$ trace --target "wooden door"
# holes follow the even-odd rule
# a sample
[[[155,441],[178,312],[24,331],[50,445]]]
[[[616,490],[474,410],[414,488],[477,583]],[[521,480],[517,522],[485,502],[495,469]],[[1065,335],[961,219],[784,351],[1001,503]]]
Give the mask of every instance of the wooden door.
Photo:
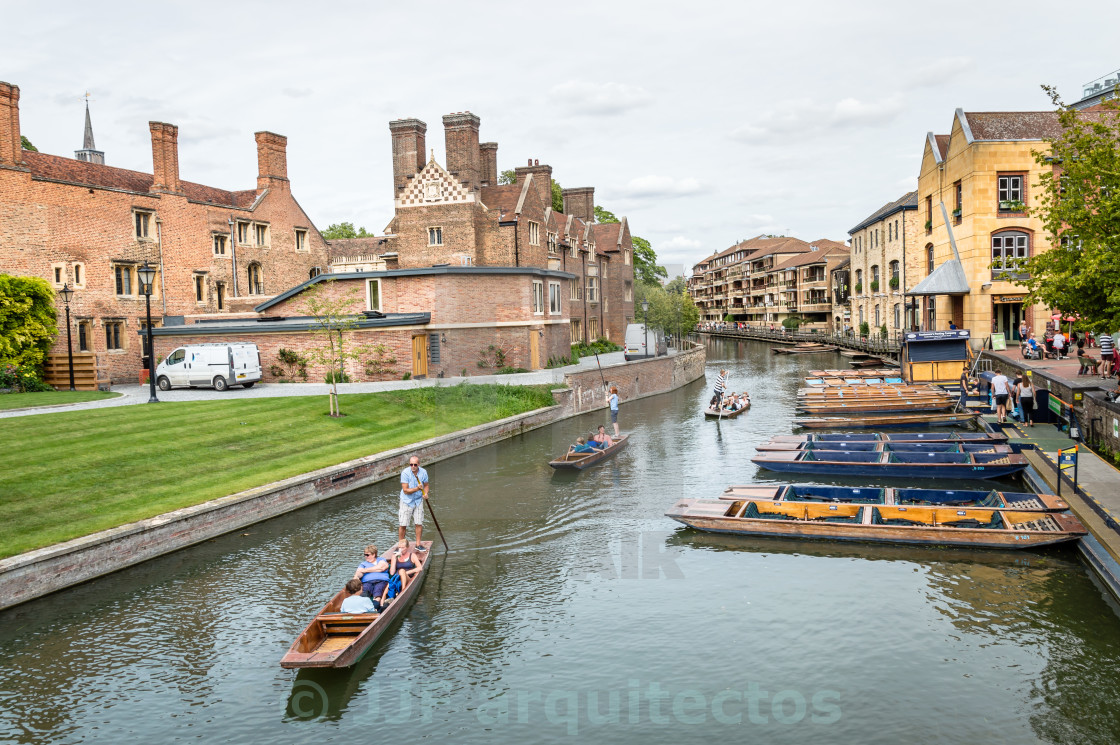
[[[535,329],[530,329],[529,334],[529,366],[531,370],[537,370],[543,367],[540,362],[540,332]]]
[[[412,377],[417,378],[426,377],[428,368],[428,335],[412,336]]]

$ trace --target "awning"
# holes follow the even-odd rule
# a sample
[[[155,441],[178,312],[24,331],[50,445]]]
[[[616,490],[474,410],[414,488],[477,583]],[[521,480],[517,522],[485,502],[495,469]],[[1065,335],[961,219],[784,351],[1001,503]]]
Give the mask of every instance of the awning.
[[[933,272],[905,294],[915,296],[954,295],[965,295],[970,293],[970,287],[959,259],[953,258],[936,267]]]

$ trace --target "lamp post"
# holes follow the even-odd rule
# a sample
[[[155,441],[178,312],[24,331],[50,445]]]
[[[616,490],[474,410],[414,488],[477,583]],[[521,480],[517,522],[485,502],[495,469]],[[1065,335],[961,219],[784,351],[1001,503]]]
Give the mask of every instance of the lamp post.
[[[154,349],[152,337],[152,325],[150,309],[150,302],[156,270],[146,262],[136,271],[140,282],[140,288],[146,299],[146,315],[147,321],[146,330],[150,392],[150,397],[148,403],[159,403],[156,392]]]
[[[64,302],[66,319],[67,335],[68,366],[69,372],[69,391],[76,391],[75,386],[72,344],[72,336],[70,316],[70,304],[74,291],[65,284],[59,292]]]
[[[644,322],[643,326],[644,330],[644,339],[647,356],[649,356],[648,331],[648,314],[649,304],[648,300],[643,300],[641,304],[644,316]],[[656,357],[656,349],[654,355]]]

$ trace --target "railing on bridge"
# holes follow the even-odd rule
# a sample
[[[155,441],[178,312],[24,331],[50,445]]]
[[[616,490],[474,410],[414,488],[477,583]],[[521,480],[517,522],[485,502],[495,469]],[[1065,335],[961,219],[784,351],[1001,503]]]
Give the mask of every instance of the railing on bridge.
[[[746,326],[742,328],[733,328],[733,324],[711,324],[711,328],[698,328],[697,333],[723,337],[750,339],[763,341],[790,342],[806,341],[833,344],[840,347],[878,356],[898,358],[904,332],[894,332],[885,337],[877,334],[867,337],[861,337],[856,335],[813,330],[793,332],[780,327],[772,329],[766,326]]]

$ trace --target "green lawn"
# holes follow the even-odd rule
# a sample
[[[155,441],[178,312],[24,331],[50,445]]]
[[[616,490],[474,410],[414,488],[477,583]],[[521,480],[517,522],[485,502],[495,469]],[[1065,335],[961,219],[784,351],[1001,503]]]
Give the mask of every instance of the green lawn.
[[[112,392],[92,391],[52,391],[53,392],[18,393],[0,394],[0,410],[53,405],[78,403],[109,398],[118,397],[122,394]]]
[[[553,404],[549,386],[464,385],[340,396],[343,418],[331,419],[325,397],[297,397],[148,404],[0,419],[0,558],[5,557],[177,509],[334,464]]]

